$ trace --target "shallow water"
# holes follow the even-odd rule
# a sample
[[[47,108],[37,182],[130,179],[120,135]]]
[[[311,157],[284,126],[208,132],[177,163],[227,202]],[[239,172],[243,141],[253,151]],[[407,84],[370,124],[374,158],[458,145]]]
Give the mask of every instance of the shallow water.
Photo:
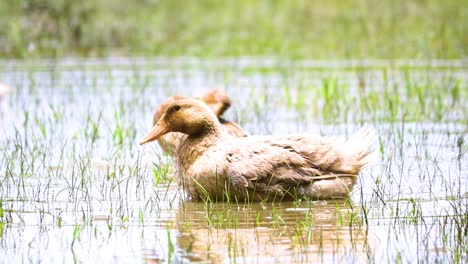
[[[165,262],[250,263],[279,261],[296,263],[325,262],[463,262],[467,261],[468,199],[467,124],[466,120],[468,75],[465,61],[287,61],[268,58],[228,60],[114,58],[81,60],[3,61],[0,65],[0,80],[14,89],[0,103],[0,253],[5,263],[20,262]],[[211,87],[223,87],[233,99],[233,107],[227,113],[227,118],[238,122],[252,134],[282,134],[310,133],[326,135],[349,135],[363,124],[373,127],[379,136],[380,161],[363,173],[349,200],[325,201],[301,201],[261,204],[208,203],[189,201],[174,183],[171,158],[162,156],[156,143],[141,147],[136,142],[151,127],[153,109],[167,97],[174,94],[197,95]]]

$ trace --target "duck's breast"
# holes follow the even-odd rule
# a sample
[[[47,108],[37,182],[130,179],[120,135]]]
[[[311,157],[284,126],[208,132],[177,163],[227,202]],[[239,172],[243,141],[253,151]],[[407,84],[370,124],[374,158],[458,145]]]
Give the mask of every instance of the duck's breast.
[[[217,196],[222,193],[227,183],[226,168],[227,164],[226,155],[222,153],[216,148],[214,147],[201,152],[201,149],[196,147],[183,145],[178,152],[176,159],[176,165],[179,182],[192,197],[198,198],[202,198],[203,195],[208,194],[211,196]]]

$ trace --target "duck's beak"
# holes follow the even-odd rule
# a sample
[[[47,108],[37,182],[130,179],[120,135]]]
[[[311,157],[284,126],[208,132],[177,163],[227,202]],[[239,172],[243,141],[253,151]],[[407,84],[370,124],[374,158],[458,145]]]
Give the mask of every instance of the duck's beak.
[[[165,121],[164,122],[164,118],[161,118],[147,134],[141,139],[140,140],[140,145],[142,145],[155,140],[162,136],[163,135],[169,132],[169,128]]]

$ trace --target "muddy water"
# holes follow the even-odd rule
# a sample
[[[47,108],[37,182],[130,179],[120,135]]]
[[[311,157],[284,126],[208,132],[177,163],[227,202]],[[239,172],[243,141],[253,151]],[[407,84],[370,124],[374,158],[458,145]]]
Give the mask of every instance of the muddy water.
[[[31,62],[3,61],[0,67],[0,81],[12,87],[12,92],[2,98],[0,122],[0,246],[1,262],[150,262],[254,263],[275,261],[289,263],[331,262],[466,261],[466,225],[468,209],[468,181],[466,104],[467,70],[461,61],[401,62],[286,62],[272,59],[206,60],[182,59],[114,59],[103,60],[47,60]],[[311,133],[327,135],[348,135],[365,123],[374,128],[380,137],[381,158],[375,166],[363,172],[349,200],[240,204],[194,202],[187,199],[172,178],[172,160],[162,156],[157,144],[141,147],[135,142],[149,129],[154,108],[168,96],[175,94],[197,95],[212,87],[222,87],[232,96],[233,104],[226,117],[236,121],[253,134],[274,134]],[[439,119],[415,110],[412,94],[403,92],[413,83],[437,85],[440,95],[428,91],[426,108],[435,107],[438,100],[445,102]],[[391,121],[386,106],[367,109],[360,94],[374,92],[380,96],[388,88],[401,95],[399,110]],[[333,97],[343,101],[330,108],[321,91],[329,80],[340,88]],[[455,82],[462,87],[459,101],[453,101],[452,89]],[[323,112],[331,109],[337,112],[333,116]]]

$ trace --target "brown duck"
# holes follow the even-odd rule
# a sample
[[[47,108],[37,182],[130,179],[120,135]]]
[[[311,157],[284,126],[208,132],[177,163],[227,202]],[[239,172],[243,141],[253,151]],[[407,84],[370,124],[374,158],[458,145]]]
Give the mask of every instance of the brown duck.
[[[170,132],[179,132],[188,135],[175,152],[176,170],[179,182],[192,198],[209,198],[213,200],[280,200],[286,198],[330,199],[347,197],[356,181],[358,173],[373,161],[377,153],[372,147],[377,137],[365,128],[362,129],[346,141],[342,139],[307,135],[282,137],[276,136],[256,136],[236,138],[228,134],[210,108],[199,100],[191,99],[179,99],[169,105],[163,115],[147,135],[142,138],[140,144],[151,142]]]
[[[198,98],[208,105],[213,112],[218,118],[219,122],[222,124],[224,129],[230,134],[236,137],[244,137],[249,135],[239,126],[235,123],[226,120],[221,117],[224,113],[231,105],[231,100],[227,94],[221,90],[216,89],[206,91],[201,97]],[[181,133],[174,132],[163,135],[157,141],[165,153],[169,154],[173,154],[177,147],[186,136]],[[157,108],[153,116],[153,125],[155,125],[162,116],[170,104],[180,99],[187,98],[179,95],[171,96]]]

